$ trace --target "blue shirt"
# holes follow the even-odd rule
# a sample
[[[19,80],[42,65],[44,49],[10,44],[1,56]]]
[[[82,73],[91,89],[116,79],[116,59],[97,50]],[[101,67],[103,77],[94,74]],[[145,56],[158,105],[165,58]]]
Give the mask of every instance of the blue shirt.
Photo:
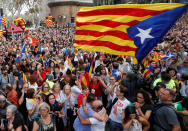
[[[187,75],[188,75],[188,67],[183,67],[185,66],[181,65],[178,71],[178,73],[183,74],[183,73]]]
[[[91,125],[82,125],[80,122],[79,118],[77,117],[74,122],[73,128],[74,126],[75,131],[91,131]],[[88,116],[86,115],[85,114],[82,107],[81,107],[80,111],[80,115],[85,119],[86,119],[92,116],[95,112],[91,107],[90,105],[86,104],[86,108],[87,106],[89,110],[88,111]]]

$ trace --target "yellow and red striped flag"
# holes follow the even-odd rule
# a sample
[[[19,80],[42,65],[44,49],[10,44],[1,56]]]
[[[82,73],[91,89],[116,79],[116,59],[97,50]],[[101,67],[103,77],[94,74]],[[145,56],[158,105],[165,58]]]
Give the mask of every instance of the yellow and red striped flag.
[[[7,25],[7,20],[6,22],[5,14],[4,16],[3,14],[2,23],[4,26]]]
[[[156,45],[175,22],[182,14],[186,10],[187,6],[185,4],[171,3],[172,4],[166,3],[160,3],[158,4],[141,4],[109,5],[92,7],[82,8],[80,10],[77,14],[76,21],[75,26],[76,24],[76,40],[74,44],[75,48],[83,49],[88,51],[105,52],[110,54],[136,57],[140,63],[143,59]],[[170,24],[165,26],[162,24],[166,24],[169,19],[171,19]],[[159,32],[159,35],[158,35],[154,32]],[[146,35],[142,35],[143,33],[147,33]],[[174,16],[174,13],[178,15]],[[167,20],[166,16],[169,16]]]

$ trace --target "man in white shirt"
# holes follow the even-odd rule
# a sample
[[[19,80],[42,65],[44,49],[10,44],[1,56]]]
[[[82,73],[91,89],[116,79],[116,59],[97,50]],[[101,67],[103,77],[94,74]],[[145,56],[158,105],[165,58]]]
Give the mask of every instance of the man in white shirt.
[[[124,74],[130,71],[130,64],[127,62],[121,57],[119,57],[118,60],[119,66],[119,70],[121,70]]]
[[[120,90],[116,90],[116,93],[118,93],[118,98],[117,102],[113,105],[111,112],[109,116],[110,120],[109,127],[110,127],[110,131],[114,131],[118,128],[121,130],[119,131],[123,131],[122,120],[122,114],[127,106],[130,104],[130,100],[129,102],[125,97],[126,89],[120,86]]]
[[[105,126],[106,122],[97,120],[97,119],[93,117],[86,119],[85,119],[79,114],[79,110],[78,112],[78,116],[80,120],[81,124],[86,125],[90,125],[91,123],[91,131],[105,131]],[[95,100],[92,105],[92,107],[94,110],[95,111],[100,114],[102,114],[107,111],[103,108],[103,105],[101,101],[99,100]]]

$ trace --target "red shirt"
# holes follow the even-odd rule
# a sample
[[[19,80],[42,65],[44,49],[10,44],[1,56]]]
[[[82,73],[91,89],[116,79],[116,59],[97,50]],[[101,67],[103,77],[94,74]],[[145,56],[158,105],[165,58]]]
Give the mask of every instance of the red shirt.
[[[95,95],[98,97],[102,97],[102,88],[104,88],[101,82],[100,81],[96,83],[91,82],[89,87],[91,92],[92,89],[96,90],[95,91]]]
[[[17,107],[19,107],[18,100],[18,95],[15,89],[13,89],[9,92],[8,92],[7,96],[7,100]]]
[[[78,107],[79,109],[82,104],[83,97],[83,93],[80,93],[77,98]],[[86,94],[86,96],[90,95],[88,94],[90,93]]]
[[[43,79],[42,81],[39,81],[39,76],[37,75],[37,71],[35,71],[34,74],[38,76],[37,77],[38,79],[37,84],[39,87],[42,86],[43,82],[44,83],[46,79],[46,72],[45,71],[41,71],[41,73],[40,74]]]
[[[82,104],[83,97],[83,93],[82,93],[78,95],[77,99],[78,105],[78,107],[79,109]]]

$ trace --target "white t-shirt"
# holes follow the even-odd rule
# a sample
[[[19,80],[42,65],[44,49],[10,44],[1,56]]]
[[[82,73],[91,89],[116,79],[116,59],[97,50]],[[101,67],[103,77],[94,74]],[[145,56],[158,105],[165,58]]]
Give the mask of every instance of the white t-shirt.
[[[131,102],[126,99],[122,101],[123,100],[118,99],[118,101],[113,105],[109,118],[114,121],[118,123],[122,123],[122,117],[121,119],[122,114],[127,106],[130,104],[130,103]]]
[[[75,94],[75,100],[76,98],[75,104],[77,104],[77,99],[79,94],[83,92],[82,91],[78,86],[75,85],[71,87],[71,91]]]
[[[100,121],[95,118],[91,117],[92,118],[89,118],[90,123],[91,121],[91,131],[105,131],[105,122]],[[98,113],[100,114],[104,111],[102,110]]]
[[[29,81],[28,85],[29,83],[29,88],[31,88],[35,89],[36,93],[37,92],[38,86],[36,82],[32,85],[31,85]]]
[[[130,64],[127,62],[122,63],[124,64],[119,64],[119,70],[120,70],[124,73],[131,71],[130,70]]]

